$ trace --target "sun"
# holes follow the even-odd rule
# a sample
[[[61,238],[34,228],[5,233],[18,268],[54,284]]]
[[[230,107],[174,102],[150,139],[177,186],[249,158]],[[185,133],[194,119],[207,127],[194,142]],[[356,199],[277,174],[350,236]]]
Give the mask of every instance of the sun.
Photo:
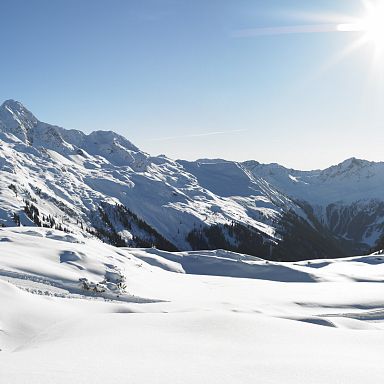
[[[384,48],[384,3],[382,1],[378,3],[366,2],[366,6],[367,12],[361,23],[362,30],[365,34],[367,41],[373,43],[376,49],[382,51]]]
[[[361,32],[363,35],[362,42],[373,45],[377,53],[384,53],[384,0],[368,1],[364,1],[365,11],[365,15],[361,18],[351,23],[345,24],[339,24],[337,28],[339,31],[346,32]]]

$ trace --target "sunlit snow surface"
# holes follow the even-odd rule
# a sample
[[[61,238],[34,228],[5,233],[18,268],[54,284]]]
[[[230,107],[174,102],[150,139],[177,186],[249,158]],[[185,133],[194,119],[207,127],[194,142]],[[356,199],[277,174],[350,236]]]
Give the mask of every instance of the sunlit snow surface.
[[[18,101],[6,100],[0,107],[0,226],[15,226],[15,213],[24,227],[33,224],[24,212],[26,201],[33,202],[42,217],[53,217],[72,232],[87,234],[86,229],[104,228],[106,223],[100,222],[100,208],[110,210],[108,218],[117,233],[130,245],[133,238],[148,239],[145,230],[124,224],[116,216],[116,205],[123,205],[178,249],[191,249],[192,245],[187,240],[190,233],[214,224],[219,225],[235,223],[254,228],[270,244],[280,244],[282,235],[295,230],[289,223],[300,218],[318,231],[317,236],[329,231],[344,250],[347,241],[353,249],[352,255],[374,247],[383,234],[384,220],[384,164],[351,158],[324,170],[300,171],[286,168],[277,164],[261,164],[256,161],[239,162],[203,159],[191,162],[170,159],[163,155],[152,156],[142,151],[124,137],[111,131],[98,131],[87,134],[80,131],[66,129],[40,121]]]
[[[169,253],[151,249],[118,249],[98,241],[39,228],[9,228],[0,230],[0,382],[5,384],[24,383],[259,383],[381,383],[383,377],[384,333],[384,254],[338,260],[325,260],[284,264],[268,262],[257,258],[223,251]],[[85,278],[91,287],[104,286],[105,292],[85,290],[82,283]]]

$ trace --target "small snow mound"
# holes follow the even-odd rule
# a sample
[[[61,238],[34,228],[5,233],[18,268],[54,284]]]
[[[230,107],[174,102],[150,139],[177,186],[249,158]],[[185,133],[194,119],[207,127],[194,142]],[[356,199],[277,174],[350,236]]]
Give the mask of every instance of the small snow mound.
[[[354,258],[350,259],[350,261],[363,263],[372,265],[376,265],[383,264],[384,262],[384,255],[383,257],[379,257],[379,255],[375,255],[377,256],[365,256],[357,258]]]
[[[60,253],[60,263],[63,263],[81,261],[82,259],[82,255],[77,252],[73,251],[64,251]]]
[[[48,231],[46,234],[46,237],[50,239],[55,240],[71,243],[80,244],[84,244],[84,240],[82,237],[73,235],[71,234],[65,234],[52,231]]]
[[[125,278],[120,272],[114,271],[106,271],[105,278],[108,282],[117,284],[125,280]]]
[[[32,230],[28,230],[23,232],[21,232],[25,235],[39,237],[44,237],[44,235],[40,232]]]

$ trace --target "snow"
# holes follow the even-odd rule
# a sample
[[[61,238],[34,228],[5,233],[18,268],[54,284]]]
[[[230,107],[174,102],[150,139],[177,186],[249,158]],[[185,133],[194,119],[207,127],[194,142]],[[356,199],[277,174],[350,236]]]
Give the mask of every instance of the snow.
[[[288,169],[276,164],[262,164],[251,162],[244,163],[244,166],[250,170],[253,174],[263,178],[272,184],[279,190],[289,196],[303,200],[315,205],[326,205],[332,203],[336,203],[341,201],[346,204],[355,202],[361,200],[373,200],[382,198],[382,188],[384,181],[384,162],[378,163],[352,158],[324,170],[306,171],[301,171]]]
[[[283,212],[291,210],[304,219],[310,221],[308,217],[301,211],[295,202],[303,202],[312,208],[317,218],[325,227],[340,237],[356,236],[353,240],[366,243],[372,248],[381,235],[384,222],[383,194],[384,178],[384,162],[378,163],[351,158],[337,165],[324,170],[304,171],[289,169],[277,164],[261,164],[255,161],[250,161],[239,163],[222,160],[199,160],[195,162],[180,161],[184,168],[196,177],[199,184],[219,195],[229,197],[245,207],[249,216],[260,219],[273,227],[273,220],[279,220],[281,213],[278,208],[284,207]],[[361,217],[360,213],[365,215],[366,226],[356,228]],[[333,223],[334,217],[338,217],[340,223],[339,228]],[[267,212],[272,212],[271,219],[264,220],[268,216]],[[263,197],[266,204],[259,204]]]
[[[221,250],[171,253],[152,249],[115,248],[96,240],[41,228],[23,228],[0,229],[0,381],[7,384],[82,383],[194,383],[198,382],[217,383],[321,383],[381,383],[384,370],[381,360],[384,352],[384,256],[379,254],[335,260],[330,259],[295,263],[272,263],[250,256]],[[108,279],[104,293],[85,290],[78,279],[85,279],[96,284]],[[123,279],[126,287],[118,290],[116,284]],[[231,277],[231,271],[236,271],[237,277]]]
[[[90,228],[95,226],[94,214],[103,202],[124,205],[180,250],[192,248],[185,238],[192,230],[209,225],[236,222],[253,227],[267,238],[278,242],[284,230],[282,220],[287,212],[293,212],[312,226],[316,227],[302,207],[302,203],[309,204],[319,222],[324,226],[324,230],[333,232],[338,239],[351,239],[357,244],[364,243],[366,249],[372,248],[383,232],[384,218],[383,186],[384,182],[384,163],[375,163],[352,158],[325,170],[301,171],[285,168],[277,164],[261,164],[253,160],[241,163],[217,159],[213,160],[205,159],[194,162],[175,161],[164,156],[153,157],[145,153],[123,137],[111,131],[96,131],[87,135],[80,131],[66,129],[41,122],[19,102],[9,99],[0,106],[0,223],[11,227],[13,213],[20,213],[22,224],[30,225],[31,221],[22,214],[25,200],[33,199],[40,212],[57,218],[72,232],[85,234],[79,223]],[[130,233],[127,228],[119,228],[119,234],[126,240],[132,239],[137,233]],[[7,188],[12,184],[17,187],[17,195]],[[369,222],[362,228],[360,222]],[[364,214],[364,219],[359,216],[360,212]]]
[[[274,236],[275,230],[271,220],[260,220],[259,213],[266,209],[272,209],[274,218],[280,215],[281,210],[276,208],[266,199],[256,207],[257,197],[241,201],[227,196],[224,192],[218,195],[198,184],[196,177],[183,168],[181,164],[164,156],[152,157],[141,151],[126,139],[112,131],[97,131],[87,135],[79,131],[68,130],[41,122],[19,103],[14,101],[6,101],[0,108],[0,129],[5,137],[0,146],[0,159],[6,163],[0,167],[0,189],[7,192],[0,194],[0,222],[8,226],[14,225],[12,218],[13,212],[22,213],[24,206],[23,200],[33,198],[37,207],[42,214],[61,218],[66,227],[76,233],[83,232],[77,223],[82,222],[88,227],[94,227],[92,215],[103,202],[123,204],[181,250],[190,248],[185,238],[196,226],[237,221],[251,225],[269,236]],[[120,230],[120,234],[127,239],[132,238],[132,234]],[[12,184],[17,187],[17,195],[7,188]],[[28,220],[21,217],[23,225],[31,224]]]
[[[43,123],[17,101],[8,100],[0,108],[0,224],[9,226],[0,230],[0,384],[103,383],[255,383],[380,383],[384,373],[382,358],[384,351],[384,254],[378,253],[368,256],[287,263],[271,262],[252,256],[221,250],[190,251],[184,237],[193,229],[208,224],[239,222],[256,228],[267,236],[277,239],[280,221],[288,210],[309,221],[298,201],[308,203],[319,220],[344,239],[357,232],[356,239],[372,244],[381,236],[384,220],[383,190],[384,164],[351,159],[328,169],[305,172],[285,168],[277,164],[263,164],[253,161],[240,163],[221,160],[175,161],[164,156],[150,157],[114,131],[95,132],[88,134]],[[184,252],[171,253],[154,249],[115,248],[96,239],[79,226],[92,226],[92,216],[102,203],[123,204]],[[63,223],[70,233],[35,227],[24,213],[25,200],[33,201],[41,213]],[[361,227],[348,228],[361,213],[371,219]],[[20,213],[21,227],[14,227],[12,213]],[[117,228],[127,240],[135,235],[126,228]]]

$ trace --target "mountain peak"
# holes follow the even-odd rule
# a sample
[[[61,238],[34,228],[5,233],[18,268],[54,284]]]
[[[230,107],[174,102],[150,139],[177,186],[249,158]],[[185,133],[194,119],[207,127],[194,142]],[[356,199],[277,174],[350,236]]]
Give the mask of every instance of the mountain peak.
[[[336,165],[330,167],[326,169],[321,172],[322,177],[326,179],[343,178],[355,177],[360,178],[364,175],[366,176],[372,172],[372,166],[379,163],[371,162],[367,160],[358,159],[354,157],[351,157]]]
[[[2,109],[10,109],[14,110],[21,109],[26,109],[23,105],[23,104],[16,100],[10,99],[6,100],[5,100],[0,107]]]
[[[4,102],[0,107],[0,130],[7,132],[12,134],[24,142],[29,142],[29,131],[39,123],[38,119],[21,103],[15,100],[9,99]]]
[[[0,114],[2,118],[5,115],[12,115],[16,117],[22,118],[26,118],[30,120],[37,121],[37,118],[20,102],[16,100],[10,99],[7,100],[3,102],[3,103],[0,107]]]
[[[359,159],[355,157],[351,157],[343,161],[341,164],[354,165],[364,165],[370,162],[367,160]]]
[[[362,168],[372,165],[374,163],[367,160],[364,160],[353,157],[352,157],[348,159],[335,166],[339,169],[345,172],[355,171]]]
[[[16,138],[26,144],[41,147],[48,149],[53,149],[61,154],[72,152],[77,148],[82,149],[92,155],[99,155],[104,157],[113,163],[121,165],[132,163],[134,157],[133,153],[140,152],[140,150],[124,137],[112,131],[96,131],[87,135],[79,131],[71,130],[67,130],[63,128],[39,121],[23,104],[18,101],[10,99],[5,101],[0,107],[0,130],[12,140]]]

